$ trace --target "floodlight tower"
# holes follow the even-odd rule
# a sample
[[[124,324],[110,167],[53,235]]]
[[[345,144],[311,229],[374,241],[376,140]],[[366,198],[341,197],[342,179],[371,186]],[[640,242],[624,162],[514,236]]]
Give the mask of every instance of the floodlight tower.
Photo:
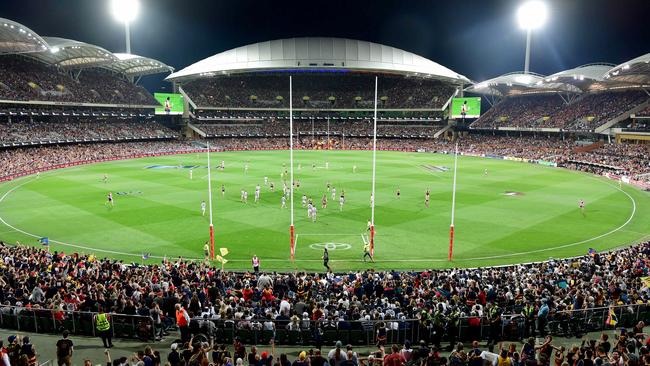
[[[130,36],[130,23],[135,20],[139,12],[140,6],[139,0],[111,0],[111,10],[113,15],[116,20],[123,23],[125,28],[126,51],[127,55],[131,53]]]
[[[521,28],[527,31],[526,49],[524,73],[529,73],[530,56],[531,34],[533,30],[541,27],[546,21],[548,14],[546,4],[538,0],[531,0],[522,4],[517,11],[517,16],[518,22]]]

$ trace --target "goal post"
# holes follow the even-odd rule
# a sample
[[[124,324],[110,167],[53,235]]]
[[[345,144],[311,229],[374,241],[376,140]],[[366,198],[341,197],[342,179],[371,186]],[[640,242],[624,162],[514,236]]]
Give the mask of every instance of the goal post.
[[[293,148],[293,118],[292,95],[292,77],[290,74],[289,79],[289,108],[290,116],[289,114],[290,144],[290,150],[289,148],[290,156],[290,230],[290,259],[293,261],[295,258],[295,239],[294,216],[294,171]]]

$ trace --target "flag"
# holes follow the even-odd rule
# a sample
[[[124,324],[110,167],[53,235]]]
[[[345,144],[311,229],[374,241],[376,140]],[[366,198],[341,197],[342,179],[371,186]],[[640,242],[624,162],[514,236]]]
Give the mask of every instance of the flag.
[[[149,259],[150,255],[150,253],[143,253],[142,255],[142,259],[145,260]]]
[[[592,257],[596,254],[596,250],[593,248],[589,248],[588,251],[588,255],[592,256]]]
[[[223,262],[223,257],[221,255],[217,255],[216,257],[216,261],[221,262]]]
[[[227,248],[220,248],[221,257],[222,256],[226,256],[229,252]]]
[[[49,244],[49,238],[47,237],[43,237],[39,239],[40,244],[45,245],[43,246],[48,246]]]
[[[615,327],[618,321],[617,322],[617,317],[615,313],[613,308],[610,308],[609,310],[609,314],[606,320],[605,325]]]

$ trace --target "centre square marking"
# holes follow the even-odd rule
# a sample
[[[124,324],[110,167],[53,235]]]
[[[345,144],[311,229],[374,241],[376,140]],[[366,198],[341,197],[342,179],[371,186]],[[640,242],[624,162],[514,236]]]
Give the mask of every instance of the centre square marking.
[[[326,248],[328,251],[337,250],[347,250],[351,249],[351,245],[347,243],[325,242],[323,243],[314,243],[309,246],[312,249],[321,251],[322,250]]]

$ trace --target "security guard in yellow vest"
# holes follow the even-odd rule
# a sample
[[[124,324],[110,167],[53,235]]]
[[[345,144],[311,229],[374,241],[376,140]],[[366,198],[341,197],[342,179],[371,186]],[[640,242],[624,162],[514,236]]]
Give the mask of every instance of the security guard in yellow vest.
[[[113,348],[110,322],[110,318],[107,314],[101,311],[94,316],[94,320],[97,333],[102,340],[104,348]]]

